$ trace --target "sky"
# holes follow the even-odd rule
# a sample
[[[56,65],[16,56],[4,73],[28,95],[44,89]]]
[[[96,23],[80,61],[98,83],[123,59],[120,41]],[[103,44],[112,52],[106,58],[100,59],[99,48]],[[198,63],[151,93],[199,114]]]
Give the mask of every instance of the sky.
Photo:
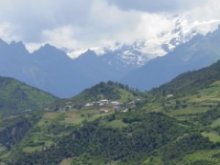
[[[88,49],[92,49],[98,51],[105,47],[112,46],[116,43],[132,43],[136,41],[145,41],[146,48],[144,52],[159,55],[163,54],[160,48],[164,43],[168,43],[173,37],[178,37],[182,40],[187,40],[193,32],[200,33],[204,35],[209,32],[215,30],[220,22],[220,0],[129,0],[0,0],[0,38],[8,42],[14,41],[23,41],[30,52],[35,50],[45,43],[51,44],[59,48],[65,49],[70,55],[75,56]],[[181,29],[181,35],[177,36],[175,32]]]

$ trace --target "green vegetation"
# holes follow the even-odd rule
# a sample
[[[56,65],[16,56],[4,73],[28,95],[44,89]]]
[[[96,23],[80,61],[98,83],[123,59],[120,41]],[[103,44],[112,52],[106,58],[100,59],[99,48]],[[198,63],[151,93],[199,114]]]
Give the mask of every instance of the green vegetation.
[[[35,110],[42,110],[46,105],[51,103],[55,101],[56,99],[55,97],[48,94],[37,89],[30,87],[29,86],[25,84],[10,78],[6,78],[0,77],[0,115],[3,116],[9,116],[15,114],[17,114],[23,112],[27,112]]]
[[[122,129],[127,127],[129,125],[125,123],[121,120],[112,120],[114,121],[105,122],[104,121],[103,126],[107,127],[114,128]]]
[[[97,120],[94,122],[87,124],[80,128],[76,128],[71,134],[72,135],[64,137],[56,143],[56,146],[54,146],[45,151],[40,152],[37,154],[22,154],[19,161],[16,163],[29,164],[31,162],[35,164],[55,163],[59,163],[64,159],[70,157],[77,156],[81,156],[81,154],[86,153],[93,156],[102,158],[108,162],[115,161],[129,162],[130,161],[139,161],[139,157],[140,158],[149,154],[155,149],[159,148],[164,145],[174,140],[183,133],[185,133],[186,129],[172,119],[163,115],[163,114],[152,113],[146,114],[144,113],[136,115],[138,114],[131,112],[127,115],[119,114],[114,117],[118,120],[120,118],[129,125],[123,129],[116,129],[103,127],[101,124],[102,120]],[[105,118],[107,119],[102,119],[108,121],[112,119],[108,118]],[[78,160],[82,161],[81,159]]]
[[[54,103],[43,107],[44,111],[25,112],[24,115],[15,113],[0,121],[0,161],[9,164],[23,165],[36,164],[45,164],[52,165],[56,164],[67,165],[146,165],[207,165],[220,164],[220,72],[220,61],[212,66],[195,72],[192,72],[181,75],[169,83],[146,93],[140,93],[120,84],[111,82],[101,83],[91,88],[86,90],[79,95],[70,99],[59,100]],[[84,106],[88,103],[105,100],[116,101],[123,105],[121,109],[115,109],[111,106],[106,105],[100,106]],[[133,102],[139,99],[143,101],[134,104]],[[16,110],[20,112],[24,110]],[[128,107],[129,104],[133,105]]]
[[[161,87],[154,90],[153,92],[162,94],[163,95],[172,93],[173,94],[177,96],[181,96],[186,95],[193,94],[198,91],[206,88],[212,84],[218,82],[220,79],[220,61],[218,61],[218,62],[209,67],[196,71],[185,73],[179,76],[169,83],[161,86]]]
[[[220,142],[220,136],[215,132],[205,132],[201,134],[204,135],[202,136],[209,138],[210,141],[215,142]]]
[[[120,101],[122,103],[126,103],[141,95],[141,93],[137,91],[135,91],[131,89],[127,86],[123,85],[122,84],[109,81],[109,82],[106,83],[102,82],[101,83],[96,85],[91,88],[84,91],[80,94],[77,96],[72,98],[71,101],[74,105],[74,107],[78,108],[82,107],[85,103],[95,101],[102,100],[100,99],[116,100]]]

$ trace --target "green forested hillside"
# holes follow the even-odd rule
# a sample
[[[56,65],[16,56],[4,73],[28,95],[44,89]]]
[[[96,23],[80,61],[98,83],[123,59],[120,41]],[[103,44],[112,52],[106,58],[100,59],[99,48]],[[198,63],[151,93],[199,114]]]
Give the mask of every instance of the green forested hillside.
[[[51,103],[57,99],[53,96],[49,94],[36,89],[29,86],[16,80],[10,78],[0,77],[0,115],[9,115],[19,113],[26,111],[39,110],[43,108],[47,104]]]
[[[7,164],[25,165],[34,164],[40,164],[83,165],[155,165],[209,165],[220,164],[220,78],[219,73],[220,64],[219,62],[209,67],[198,71],[188,73],[181,75],[169,83],[146,93],[141,93],[119,84],[111,82],[105,83],[101,83],[83,92],[79,95],[70,99],[62,100],[44,108],[43,112],[28,113],[24,116],[17,116],[15,120],[10,118],[4,121],[1,121],[1,125],[6,124],[0,128],[0,160]],[[17,130],[14,134],[12,130]],[[103,104],[102,100],[107,103]]]
[[[72,98],[72,100],[75,104],[78,103],[84,103],[92,101],[97,101],[103,99],[113,100],[117,100],[123,103],[129,102],[130,101],[136,97],[140,96],[141,94],[141,93],[135,90],[129,88],[129,87],[119,83],[111,82],[113,81],[109,81],[107,82],[102,82],[96,85],[91,88],[87,89],[77,96]]]
[[[214,64],[206,68],[196,71],[194,71],[182,74],[177,77],[169,83],[166,84],[154,90],[156,92],[162,92],[159,94],[170,94],[170,93],[178,95],[183,94],[184,94],[188,95],[193,93],[204,88],[206,88],[215,82],[220,80],[220,61],[219,61]]]
[[[123,104],[125,104],[138,98],[142,98],[144,94],[134,89],[132,89],[125,85],[118,83],[110,81],[106,82],[102,82],[92,87],[81,92],[80,94],[69,99],[59,100],[55,103],[51,105],[50,109],[56,110],[61,108],[67,106],[73,107],[77,109],[82,109],[85,104],[102,100],[117,101]]]
[[[31,87],[27,85],[16,80],[10,78],[0,77],[0,155],[2,156],[8,153],[8,151],[15,149],[14,147],[22,141],[22,140],[32,127],[34,126],[41,116],[41,111],[43,111],[46,105],[51,103],[58,99],[54,97],[54,96]]]

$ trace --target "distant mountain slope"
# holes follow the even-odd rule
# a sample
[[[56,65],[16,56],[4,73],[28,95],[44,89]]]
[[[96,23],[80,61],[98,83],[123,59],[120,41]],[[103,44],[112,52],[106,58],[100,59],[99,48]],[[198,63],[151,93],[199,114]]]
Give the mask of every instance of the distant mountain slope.
[[[209,34],[206,36],[202,36],[198,35],[188,42],[184,44],[178,46],[171,52],[168,55],[154,59],[146,64],[141,68],[134,71],[128,74],[122,81],[124,83],[142,90],[148,90],[154,87],[157,87],[169,81],[174,78],[178,75],[187,71],[191,71],[205,67],[217,61],[220,57],[220,49],[219,45],[220,39],[220,28],[214,32]]]
[[[159,91],[163,93],[170,94],[168,93],[177,94],[192,94],[192,92],[195,92],[209,87],[209,86],[217,81],[220,81],[220,61],[219,61],[214,64],[210,66],[197,71],[188,72],[180,75],[168,83],[163,85],[157,89],[153,90],[155,91]]]
[[[53,96],[47,93],[41,91],[35,88],[29,86],[16,80],[10,78],[0,77],[0,114],[3,115],[18,114],[25,111],[39,110],[41,109],[47,104],[51,103],[57,99]]]
[[[33,72],[36,67],[35,67],[31,61],[31,57],[29,53],[26,49],[23,43],[21,42],[15,43],[17,42],[13,42],[10,44],[8,44],[1,40],[0,41],[0,75],[8,77],[12,77],[28,83],[31,78],[32,75],[29,73]]]
[[[139,66],[135,64],[131,63],[128,64],[123,61],[121,55],[120,57],[120,52],[108,52],[99,57],[95,52],[89,50],[83,54],[78,58],[74,60],[67,56],[66,53],[48,44],[44,45],[38,50],[32,53],[29,53],[22,42],[12,42],[10,45],[1,40],[0,43],[0,75],[8,77],[12,77],[24,82],[30,85],[51,93],[57,96],[62,97],[70,97],[77,94],[83,90],[102,81],[107,81],[109,80],[118,81],[132,70]]]
[[[1,40],[0,41],[0,75],[8,77],[12,77],[33,86],[63,98],[70,97],[79,93],[85,89],[98,83],[104,81],[114,81],[121,82],[135,88],[143,90],[149,89],[160,86],[160,85],[169,81],[183,72],[202,68],[216,62],[220,57],[219,39],[220,37],[220,28],[218,30],[205,36],[197,36],[187,43],[179,45],[176,49],[165,56],[154,59],[149,61],[152,55],[148,55],[139,50],[143,47],[142,43],[136,43],[129,45],[122,45],[114,49],[106,49],[102,55],[98,55],[93,51],[89,50],[84,53],[78,58],[73,60],[63,51],[48,44],[44,45],[33,53],[29,53],[22,42],[13,42],[8,44]]]
[[[115,81],[119,80],[127,74],[132,70],[133,70],[138,67],[130,64],[125,64],[125,62],[122,62],[119,55],[114,52],[107,52],[99,57],[94,51],[88,50],[88,51],[84,53],[78,58],[73,61],[74,65],[77,66],[78,70],[82,75],[86,75],[89,79],[86,81],[90,81],[97,82],[93,85],[102,81],[106,81],[110,80]]]
[[[31,77],[30,81],[28,83],[34,86],[54,94],[57,96],[64,97],[69,97],[75,94],[84,87],[84,83],[83,82],[87,79],[86,75],[81,74],[79,69],[74,65],[73,60],[69,57],[62,51],[48,44],[36,51],[32,53],[32,59],[30,62],[34,64],[32,64],[36,69],[31,71],[27,77]]]

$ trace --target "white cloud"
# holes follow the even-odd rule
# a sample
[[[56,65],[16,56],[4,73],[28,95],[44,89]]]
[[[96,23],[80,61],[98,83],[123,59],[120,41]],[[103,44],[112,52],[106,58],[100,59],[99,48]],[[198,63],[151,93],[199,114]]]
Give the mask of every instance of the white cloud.
[[[1,39],[2,39],[7,42],[11,42],[12,40],[16,41],[19,40],[19,37],[15,35],[13,29],[12,29],[10,24],[6,23],[0,23],[0,35]]]
[[[42,31],[42,35],[45,40],[49,43],[58,47],[61,47],[66,48],[64,47],[70,48],[74,46],[77,46],[78,42],[74,40],[74,34],[75,32],[74,27],[68,26],[62,26],[64,27],[60,27],[50,30],[46,30]]]
[[[92,48],[101,51],[100,47],[112,46],[116,42],[131,43],[137,40],[145,40],[145,47],[143,51],[153,54],[160,55],[165,53],[161,48],[162,44],[169,42],[174,37],[179,37],[171,32],[177,27],[176,21],[178,16],[182,34],[182,40],[194,31],[204,34],[215,29],[219,23],[220,17],[219,11],[220,5],[220,1],[216,0],[166,0],[157,0],[153,1],[139,0],[135,1],[131,0],[55,0],[40,0],[36,1],[24,0],[0,0],[0,37],[6,41],[15,40],[23,40],[27,45],[28,49],[32,51],[36,49],[42,44],[49,43],[61,48],[66,48],[69,54],[73,56],[89,48]]]

